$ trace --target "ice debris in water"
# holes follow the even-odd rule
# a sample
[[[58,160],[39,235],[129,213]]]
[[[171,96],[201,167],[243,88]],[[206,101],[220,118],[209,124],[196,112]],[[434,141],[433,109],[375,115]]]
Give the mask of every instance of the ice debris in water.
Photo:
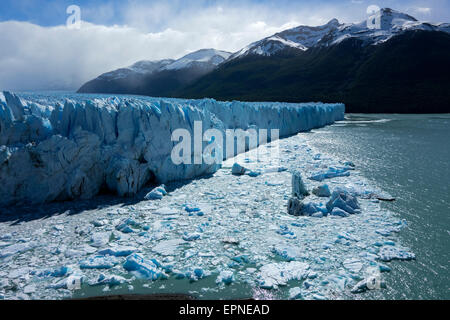
[[[17,244],[0,260],[0,278],[8,280],[4,284],[0,280],[0,294],[7,299],[16,299],[20,297],[43,298],[68,298],[86,278],[90,285],[100,286],[99,290],[90,290],[82,285],[80,293],[87,296],[120,283],[120,290],[137,290],[143,286],[148,293],[159,293],[161,284],[149,282],[169,278],[166,289],[179,279],[185,280],[173,285],[183,294],[195,290],[190,282],[201,281],[198,285],[204,287],[200,294],[205,298],[229,297],[228,293],[235,285],[242,286],[242,296],[269,299],[287,299],[300,291],[302,299],[322,299],[345,298],[359,281],[366,278],[366,268],[378,267],[380,272],[387,272],[390,267],[381,263],[386,256],[385,246],[400,248],[393,237],[405,224],[366,195],[374,189],[359,173],[326,181],[330,190],[344,190],[357,199],[362,215],[351,215],[336,205],[331,212],[345,212],[347,219],[326,218],[322,219],[288,215],[283,208],[291,195],[291,172],[299,170],[307,177],[320,168],[337,167],[343,164],[323,155],[319,160],[312,159],[316,152],[308,146],[303,134],[280,140],[280,150],[291,150],[290,155],[282,151],[276,164],[262,161],[244,165],[250,170],[264,172],[264,178],[234,177],[230,174],[230,167],[234,162],[246,163],[237,158],[230,159],[229,164],[208,178],[169,186],[173,192],[160,200],[104,205],[75,214],[63,213],[48,218],[25,221],[15,225],[0,222],[0,253]],[[314,193],[299,203],[315,216],[329,214],[326,203],[329,199],[321,199]],[[80,269],[80,263],[85,261],[91,267],[115,266],[107,269]],[[143,164],[152,157],[136,155],[137,162]],[[134,232],[124,233],[115,228],[123,224]],[[341,197],[342,201],[352,208],[350,198]],[[222,114],[226,123],[230,123],[232,115]],[[257,150],[265,153],[270,145],[263,145]],[[27,251],[28,243],[42,244]],[[306,181],[308,187],[316,187],[319,183]],[[61,204],[51,204],[49,208],[62,207]],[[389,254],[390,258],[406,256]],[[121,180],[129,174],[124,170]],[[232,288],[225,286],[231,280]]]

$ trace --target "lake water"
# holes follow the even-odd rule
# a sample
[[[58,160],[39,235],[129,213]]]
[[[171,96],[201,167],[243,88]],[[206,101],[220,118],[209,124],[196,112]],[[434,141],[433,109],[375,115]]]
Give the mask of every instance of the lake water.
[[[368,293],[365,298],[408,299],[450,299],[450,273],[449,269],[450,229],[450,115],[364,115],[352,114],[347,116],[345,121],[335,125],[314,131],[309,134],[311,144],[319,149],[337,157],[351,159],[363,174],[397,199],[394,203],[383,203],[384,207],[396,213],[408,222],[408,228],[399,234],[402,243],[410,248],[416,254],[417,260],[409,262],[392,262],[393,271],[386,275],[387,289]]]

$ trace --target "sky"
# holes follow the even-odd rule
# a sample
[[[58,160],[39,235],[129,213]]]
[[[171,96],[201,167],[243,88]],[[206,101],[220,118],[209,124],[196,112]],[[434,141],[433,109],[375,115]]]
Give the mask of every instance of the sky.
[[[389,7],[409,14],[420,20],[434,22],[450,22],[450,0],[343,0],[339,1],[325,0],[238,0],[124,0],[60,0],[56,1],[40,0],[1,0],[0,8],[0,90],[28,91],[37,90],[76,90],[85,82],[105,72],[130,65],[140,60],[155,60],[167,58],[178,58],[190,52],[204,48],[212,48],[234,52],[253,42],[280,31],[300,25],[321,25],[336,17],[340,22],[357,22],[365,19],[367,6]],[[72,12],[66,13],[69,5],[77,5],[80,9],[81,23],[79,28],[68,28],[66,23]]]

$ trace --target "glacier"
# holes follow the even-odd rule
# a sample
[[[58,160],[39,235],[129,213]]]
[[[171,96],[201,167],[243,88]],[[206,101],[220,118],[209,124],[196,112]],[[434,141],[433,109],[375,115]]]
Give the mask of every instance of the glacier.
[[[221,102],[211,99],[191,100],[142,97],[43,93],[17,94],[5,91],[0,97],[0,206],[19,204],[35,204],[47,202],[77,199],[90,199],[104,189],[121,196],[133,196],[150,182],[166,183],[172,181],[189,179],[216,172],[220,168],[220,164],[175,165],[171,159],[171,151],[176,142],[171,141],[172,131],[181,128],[193,133],[194,121],[201,121],[204,129],[215,128],[222,132],[228,129],[240,129],[259,128],[280,130],[280,138],[328,125],[344,118],[345,108],[343,104],[304,103],[300,104],[256,102]]]
[[[311,136],[323,129],[292,135],[279,141],[279,165],[286,170],[274,170],[271,159],[262,157],[260,161],[249,161],[244,153],[229,159],[213,175],[186,182],[170,182],[166,184],[167,195],[159,199],[129,201],[123,198],[111,204],[104,198],[117,198],[110,196],[61,203],[56,202],[35,206],[2,208],[0,219],[0,299],[64,299],[125,294],[183,294],[202,299],[362,299],[383,298],[388,295],[381,285],[395,286],[401,263],[414,263],[415,254],[405,247],[399,234],[408,226],[397,214],[386,209],[377,198],[379,191],[373,181],[367,180],[357,166],[346,176],[329,177],[326,181],[330,194],[326,197],[310,191],[325,185],[319,181],[304,178],[303,184],[309,195],[303,200],[319,208],[325,208],[330,199],[335,211],[339,196],[348,205],[355,196],[362,212],[349,215],[344,218],[332,215],[326,217],[292,216],[287,214],[287,204],[292,192],[292,174],[299,171],[303,177],[309,177],[318,171],[350,165],[349,159],[336,159],[310,145]],[[234,162],[249,170],[262,172],[257,176],[231,174]],[[275,141],[257,147],[261,154],[270,153]],[[367,286],[375,276],[381,288]],[[142,194],[153,189],[147,186]]]

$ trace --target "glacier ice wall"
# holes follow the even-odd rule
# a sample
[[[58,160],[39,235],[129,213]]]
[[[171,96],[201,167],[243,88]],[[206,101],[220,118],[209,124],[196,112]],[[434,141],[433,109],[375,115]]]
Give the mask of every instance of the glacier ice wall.
[[[6,91],[0,97],[0,206],[27,203],[39,203],[80,198],[85,199],[93,197],[104,188],[123,196],[133,195],[152,179],[162,182],[187,179],[214,172],[218,169],[218,165],[199,164],[195,165],[175,165],[170,157],[173,146],[179,142],[171,142],[171,134],[175,129],[183,128],[192,133],[195,121],[202,121],[203,129],[214,128],[221,130],[240,128],[244,130],[250,128],[279,129],[282,137],[330,124],[344,118],[345,106],[340,104],[309,103],[305,104],[220,102],[210,99],[197,100],[161,99],[142,97],[119,97],[83,95],[54,95],[24,94],[20,96]]]

